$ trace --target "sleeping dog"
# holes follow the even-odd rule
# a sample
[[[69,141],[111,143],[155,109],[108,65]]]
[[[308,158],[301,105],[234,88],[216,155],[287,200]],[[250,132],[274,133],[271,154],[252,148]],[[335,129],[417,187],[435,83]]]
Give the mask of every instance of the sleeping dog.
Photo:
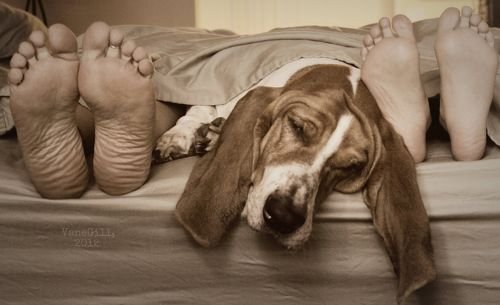
[[[298,248],[307,241],[311,233],[315,208],[333,191],[352,193],[362,190],[364,199],[372,214],[374,226],[381,237],[399,279],[398,299],[401,304],[409,294],[433,279],[435,275],[428,218],[418,188],[414,162],[402,139],[383,117],[374,99],[359,77],[359,69],[340,63],[308,66],[295,73],[282,88],[256,87],[239,101],[221,129],[220,119],[213,124],[203,125],[214,117],[215,110],[195,109],[191,112],[199,121],[184,118],[158,142],[156,157],[160,159],[209,150],[196,164],[176,208],[176,217],[199,244],[209,247],[218,244],[224,234],[245,209],[247,221],[253,229],[274,235],[279,242],[289,248]],[[190,142],[180,149],[175,147],[175,134],[184,126],[189,126],[184,133],[191,133]],[[178,139],[190,138],[181,134]]]

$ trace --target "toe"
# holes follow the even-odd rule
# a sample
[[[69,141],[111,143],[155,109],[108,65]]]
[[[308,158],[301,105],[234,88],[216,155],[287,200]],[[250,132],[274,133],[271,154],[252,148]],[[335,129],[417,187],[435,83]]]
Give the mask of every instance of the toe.
[[[472,8],[468,6],[464,6],[462,9],[462,12],[460,20],[460,27],[463,28],[469,28],[470,26],[470,20],[473,12]]]
[[[141,60],[138,65],[138,70],[141,75],[148,78],[152,77],[154,70],[154,68],[151,62],[147,58],[142,60]]]
[[[393,37],[390,21],[387,17],[382,17],[384,18],[380,19],[379,24],[382,31],[383,37],[387,38],[388,37]]]
[[[144,48],[142,47],[137,47],[133,52],[132,56],[135,62],[139,62],[146,58],[147,58],[147,54]]]
[[[456,28],[460,21],[460,13],[458,9],[453,7],[449,8],[447,8],[441,15],[439,21],[438,29],[438,33],[443,32],[447,32],[452,30]]]
[[[124,36],[122,32],[116,29],[111,29],[110,34],[109,47],[107,50],[106,57],[120,58],[121,56],[121,47],[123,42]]]
[[[124,42],[121,49],[122,57],[123,59],[130,60],[134,51],[137,47],[134,41],[132,40],[128,40]]]
[[[36,55],[37,59],[42,59],[46,58],[50,56],[49,52],[45,45],[45,41],[46,39],[45,35],[42,31],[36,30],[37,31],[33,31],[29,37],[29,39],[32,44],[36,49]]]
[[[25,69],[27,64],[27,61],[25,57],[18,53],[15,53],[12,57],[10,61],[10,67],[13,68]]]
[[[69,60],[77,60],[78,56],[77,51],[78,49],[76,37],[70,29],[64,25],[60,24],[54,24],[49,28],[48,33],[48,37],[49,43],[53,56]]]
[[[481,21],[478,25],[478,32],[481,34],[485,34],[489,32],[489,28],[488,24],[484,21]]]
[[[365,35],[364,40],[363,38],[363,42],[364,48],[365,46],[368,50],[369,49],[373,48],[374,44],[374,43],[373,39],[371,35]]]
[[[14,85],[18,85],[22,82],[23,78],[23,73],[21,69],[15,68],[11,68],[8,74],[8,80],[10,84]]]
[[[478,26],[480,23],[482,19],[481,18],[478,14],[473,14],[470,19],[470,29],[477,33],[478,31]]]
[[[35,61],[36,63],[35,53],[35,49],[32,44],[26,41],[20,44],[18,49],[18,53],[25,57],[30,64],[33,64]]]
[[[375,24],[370,30],[370,34],[375,44],[376,44],[382,40],[382,32],[380,27],[379,24]]]
[[[393,19],[393,26],[395,31],[398,35],[400,37],[412,40],[413,42],[415,39],[414,33],[413,29],[413,26],[410,20],[406,16],[402,15],[396,15]]]
[[[361,49],[361,53],[362,61],[365,61],[369,51],[370,50],[374,47],[374,43],[373,39],[371,35],[365,35],[364,39],[363,40],[363,48]]]
[[[95,22],[88,28],[84,35],[82,48],[83,50],[82,59],[94,59],[103,56],[105,53],[105,51],[109,45],[110,31],[110,27],[106,23],[102,22]]]
[[[483,21],[482,20],[478,26],[478,31],[479,35],[485,39],[486,40],[487,33],[489,32],[489,27],[487,23]]]

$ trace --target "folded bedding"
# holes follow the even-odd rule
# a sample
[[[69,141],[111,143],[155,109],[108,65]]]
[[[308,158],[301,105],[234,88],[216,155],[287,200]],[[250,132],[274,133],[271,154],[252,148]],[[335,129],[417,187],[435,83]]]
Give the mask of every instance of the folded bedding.
[[[135,40],[139,46],[143,46],[151,57],[155,68],[153,79],[156,98],[161,101],[190,105],[221,105],[227,103],[274,71],[287,64],[301,58],[326,58],[338,60],[360,67],[361,62],[360,51],[364,35],[368,32],[368,28],[352,29],[337,27],[325,27],[313,26],[277,29],[264,33],[252,35],[239,35],[224,31],[212,31],[190,28],[166,28],[157,26],[135,25],[118,26],[127,38]],[[438,67],[434,52],[434,44],[437,26],[437,18],[413,23],[420,56],[420,67],[422,79],[427,96],[432,97],[438,95],[440,86]],[[495,100],[487,121],[489,137],[500,145],[500,100]],[[500,41],[500,29],[492,28],[496,42]],[[500,78],[500,68],[496,77]],[[79,36],[80,46],[83,38]]]

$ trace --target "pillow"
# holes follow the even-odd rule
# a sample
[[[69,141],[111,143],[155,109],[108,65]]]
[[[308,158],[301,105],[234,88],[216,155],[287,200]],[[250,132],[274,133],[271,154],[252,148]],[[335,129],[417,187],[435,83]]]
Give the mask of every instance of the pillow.
[[[47,31],[46,26],[36,17],[22,10],[10,6],[0,1],[0,58],[7,58],[13,55],[22,41],[26,40],[33,30],[41,30],[45,32]]]

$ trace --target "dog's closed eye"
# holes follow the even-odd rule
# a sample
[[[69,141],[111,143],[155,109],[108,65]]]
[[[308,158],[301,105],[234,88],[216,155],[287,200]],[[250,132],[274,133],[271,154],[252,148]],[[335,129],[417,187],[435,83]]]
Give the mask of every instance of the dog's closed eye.
[[[293,131],[299,136],[303,136],[304,132],[304,123],[296,118],[289,116],[288,119],[290,125]]]
[[[287,115],[287,122],[292,131],[295,136],[305,144],[309,143],[313,139],[316,134],[316,128],[314,124],[298,116],[291,114]]]

